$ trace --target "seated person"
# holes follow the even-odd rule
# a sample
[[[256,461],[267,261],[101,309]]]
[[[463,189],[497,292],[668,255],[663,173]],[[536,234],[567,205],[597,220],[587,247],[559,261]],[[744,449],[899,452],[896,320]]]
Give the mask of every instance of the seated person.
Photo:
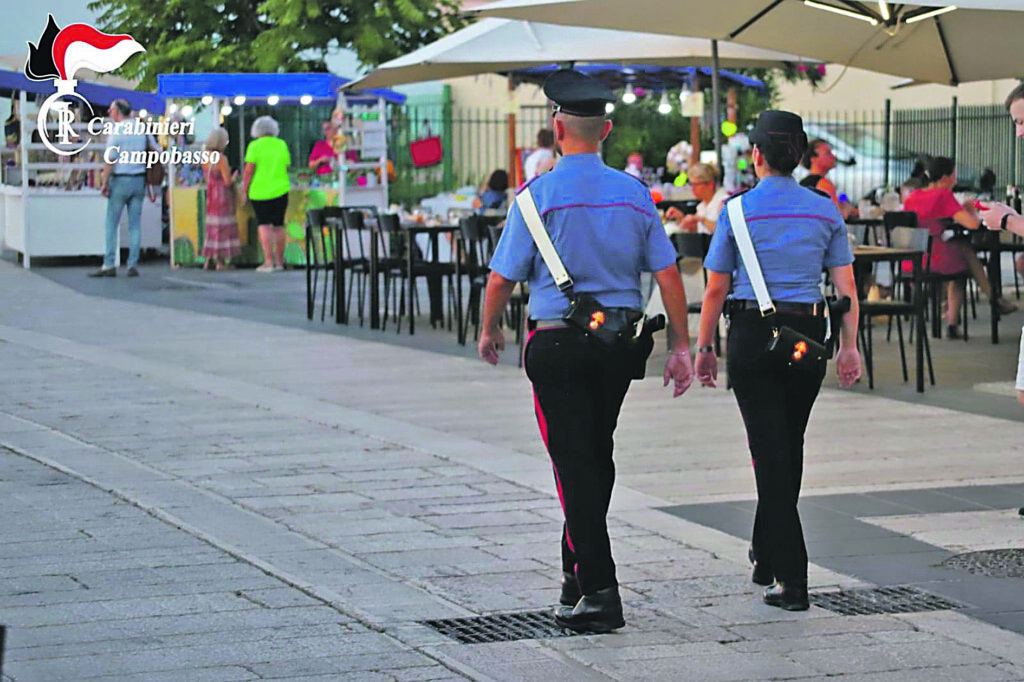
[[[931,272],[941,274],[957,274],[969,271],[986,296],[991,297],[992,293],[986,273],[971,245],[970,239],[954,236],[950,238],[948,231],[950,219],[956,224],[971,230],[978,229],[982,223],[973,204],[961,205],[954,197],[952,189],[956,182],[955,162],[949,157],[934,157],[927,161],[924,175],[927,186],[914,192],[906,199],[905,208],[916,213],[921,227],[928,228],[932,236],[932,244],[930,268]],[[963,338],[958,322],[964,297],[963,287],[957,282],[949,282],[947,297],[947,334],[949,338]],[[1017,309],[1015,305],[1001,298],[996,303],[1001,314],[1007,314]]]
[[[666,219],[677,221],[683,231],[713,234],[725,200],[729,197],[729,193],[717,184],[718,174],[717,168],[711,164],[698,163],[690,167],[687,173],[687,180],[691,187],[695,196],[700,202],[696,209],[696,213],[691,215],[684,215],[677,207],[670,207],[666,212]]]
[[[497,169],[490,176],[478,195],[477,200],[479,202],[478,213],[482,214],[488,210],[506,210],[507,192],[509,185],[509,178],[507,172],[502,169]]]

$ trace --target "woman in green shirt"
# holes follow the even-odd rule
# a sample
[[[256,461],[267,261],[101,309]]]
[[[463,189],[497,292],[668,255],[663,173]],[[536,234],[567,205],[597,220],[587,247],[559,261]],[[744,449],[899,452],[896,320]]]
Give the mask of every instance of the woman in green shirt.
[[[252,203],[259,228],[259,237],[266,261],[256,270],[260,272],[270,272],[283,269],[283,257],[285,242],[284,222],[290,188],[288,170],[291,160],[290,153],[286,143],[278,137],[279,131],[278,123],[271,116],[261,116],[254,121],[250,133],[254,139],[249,144],[246,152],[243,179],[243,193]]]

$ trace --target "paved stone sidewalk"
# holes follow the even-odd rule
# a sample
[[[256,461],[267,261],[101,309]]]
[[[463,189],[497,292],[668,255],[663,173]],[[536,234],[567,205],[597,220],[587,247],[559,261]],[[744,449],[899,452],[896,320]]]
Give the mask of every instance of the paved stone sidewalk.
[[[656,406],[638,415],[619,443],[640,461],[624,461],[626,485],[617,490],[612,528],[629,625],[620,635],[459,645],[417,621],[546,607],[557,598],[557,541],[561,516],[528,410],[522,377],[513,367],[493,371],[475,362],[253,323],[80,296],[20,271],[0,268],[0,478],[3,508],[14,521],[0,530],[0,617],[10,628],[6,673],[19,681],[97,678],[137,680],[358,679],[674,680],[835,679],[846,680],[1024,680],[1024,638],[954,612],[844,618],[818,608],[795,615],[763,606],[748,579],[744,541],[664,513],[666,482],[645,478],[645,466],[678,482],[696,478],[671,501],[691,499],[702,481],[704,498],[719,499],[750,489],[749,472],[736,462],[733,433],[719,443],[687,441],[705,422],[736,429],[735,409],[724,394],[699,393],[673,405],[651,382],[640,386],[632,408]],[[879,456],[864,442],[819,464],[857,473],[844,487],[907,485],[921,465],[896,452],[944,419],[960,429],[981,418],[833,392],[825,395],[814,419],[836,424],[851,413],[889,425],[914,416],[924,423],[878,447],[892,466],[871,469],[856,458]],[[986,422],[991,449],[976,462],[985,479],[998,477],[998,466],[1019,457],[1011,433]],[[814,567],[814,587],[855,586],[851,578]],[[957,478],[952,463],[928,479]],[[674,419],[681,421],[678,432],[653,431]]]

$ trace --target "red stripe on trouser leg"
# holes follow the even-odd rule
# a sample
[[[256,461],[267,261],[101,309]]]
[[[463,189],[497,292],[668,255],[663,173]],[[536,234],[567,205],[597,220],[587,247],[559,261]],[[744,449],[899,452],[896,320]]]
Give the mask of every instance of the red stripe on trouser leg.
[[[536,390],[533,393],[536,416],[541,436],[546,448],[549,449],[548,442],[548,434],[547,421],[537,397]],[[557,489],[560,502],[563,512],[563,518],[565,518],[565,507],[563,490],[557,469],[552,460],[552,466],[555,476]],[[569,534],[567,519],[565,533],[567,543],[571,551],[575,552],[573,543]],[[530,337],[536,332],[531,332]],[[529,344],[529,337],[526,343]]]

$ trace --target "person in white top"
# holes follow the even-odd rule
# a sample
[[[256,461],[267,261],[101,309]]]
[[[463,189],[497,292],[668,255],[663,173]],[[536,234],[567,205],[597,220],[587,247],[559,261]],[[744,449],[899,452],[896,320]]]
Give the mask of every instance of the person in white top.
[[[524,162],[524,178],[527,183],[540,173],[539,165],[543,161],[547,162],[554,159],[554,154],[555,140],[553,132],[549,129],[540,129],[537,135],[537,148],[529,154]],[[550,168],[546,163],[544,168]]]
[[[700,200],[695,214],[685,215],[677,208],[671,206],[666,213],[666,219],[680,222],[680,226],[683,231],[713,234],[718,219],[725,201],[730,195],[726,189],[717,185],[718,171],[712,164],[697,163],[687,171],[688,181],[696,198]]]

